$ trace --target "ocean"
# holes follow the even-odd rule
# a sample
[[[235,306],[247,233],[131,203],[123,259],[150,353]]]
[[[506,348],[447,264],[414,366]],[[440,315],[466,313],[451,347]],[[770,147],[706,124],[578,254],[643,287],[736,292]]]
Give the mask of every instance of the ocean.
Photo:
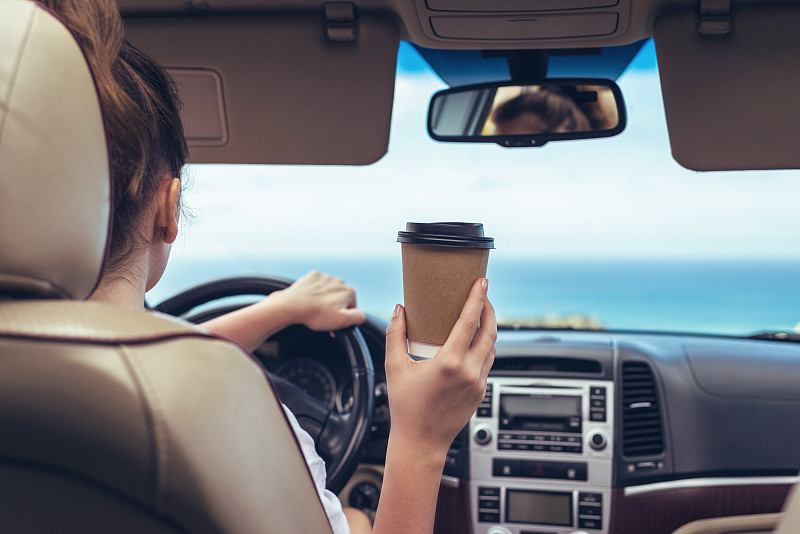
[[[490,281],[490,297],[501,323],[591,326],[615,330],[638,330],[746,335],[761,331],[793,331],[800,321],[800,261],[704,260],[570,260],[490,257],[487,276]],[[367,312],[388,319],[395,303],[402,303],[402,273],[399,258],[350,259],[328,258],[193,260],[178,257],[171,262],[162,280],[148,295],[148,303],[154,304],[186,288],[221,277],[261,274],[295,278],[314,268],[343,279],[357,290],[358,305]]]

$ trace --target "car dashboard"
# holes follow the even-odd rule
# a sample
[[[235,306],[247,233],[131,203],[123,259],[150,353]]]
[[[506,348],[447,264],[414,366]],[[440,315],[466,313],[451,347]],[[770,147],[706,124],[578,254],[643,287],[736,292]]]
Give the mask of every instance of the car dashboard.
[[[690,521],[707,517],[778,512],[800,466],[800,431],[799,346],[787,343],[707,336],[553,331],[501,331],[484,401],[450,450],[445,471],[447,481],[467,504],[468,516],[458,528],[480,534],[656,533],[669,532]]]
[[[800,468],[800,345],[784,342],[713,336],[671,334],[501,329],[485,398],[448,453],[439,499],[436,532],[471,532],[475,534],[669,533],[687,522],[708,517],[778,512]],[[346,370],[330,352],[336,345],[327,343],[328,334],[314,334],[311,346],[299,330],[267,342],[256,355],[287,378],[308,381],[339,410],[346,404]],[[372,317],[362,328],[376,367],[376,414],[363,462],[374,467],[384,463],[389,424],[383,364],[383,322]],[[366,484],[345,499],[347,505],[376,504],[379,479],[372,470],[367,484],[356,473],[350,487]]]

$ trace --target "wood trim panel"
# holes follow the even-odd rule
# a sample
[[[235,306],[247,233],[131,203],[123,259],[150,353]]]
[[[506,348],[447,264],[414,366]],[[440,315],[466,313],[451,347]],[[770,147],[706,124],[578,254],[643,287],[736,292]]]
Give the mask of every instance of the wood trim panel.
[[[777,485],[723,486],[697,488],[682,488],[625,497],[623,489],[614,490],[611,521],[611,534],[670,534],[679,527],[692,521],[705,518],[779,512],[792,485]]]
[[[441,484],[438,497],[434,529],[434,534],[471,534],[470,510],[469,497],[469,484],[461,479],[457,487]]]

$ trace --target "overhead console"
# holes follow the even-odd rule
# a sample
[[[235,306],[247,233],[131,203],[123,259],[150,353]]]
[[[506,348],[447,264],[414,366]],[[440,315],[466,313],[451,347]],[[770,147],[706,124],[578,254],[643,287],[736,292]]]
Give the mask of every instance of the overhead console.
[[[421,25],[426,37],[433,39],[440,47],[442,43],[451,42],[460,46],[470,41],[487,48],[512,47],[516,45],[543,46],[556,45],[560,40],[582,38],[610,37],[623,34],[627,29],[630,16],[630,0],[416,0]]]

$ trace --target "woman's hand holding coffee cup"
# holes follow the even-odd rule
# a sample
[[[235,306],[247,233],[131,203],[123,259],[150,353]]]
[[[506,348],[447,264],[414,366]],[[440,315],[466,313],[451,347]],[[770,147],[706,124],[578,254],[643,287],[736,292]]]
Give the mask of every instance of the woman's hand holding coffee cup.
[[[404,301],[410,312],[398,304],[386,332],[386,370],[391,424],[382,489],[373,531],[377,534],[433,531],[437,498],[443,469],[449,446],[483,401],[488,375],[494,360],[497,328],[494,310],[487,297],[488,281],[485,277],[489,251],[494,247],[492,238],[484,237],[482,224],[462,223],[408,223],[405,231],[398,234],[403,261]]]
[[[421,454],[433,454],[429,458],[440,458],[442,462],[453,439],[466,424],[484,397],[488,374],[494,360],[497,331],[494,309],[487,297],[488,281],[481,277],[473,285],[459,317],[449,336],[435,358],[415,361],[408,354],[406,339],[406,319],[403,307],[398,305],[387,330],[386,369],[391,421],[391,439],[412,447]]]

